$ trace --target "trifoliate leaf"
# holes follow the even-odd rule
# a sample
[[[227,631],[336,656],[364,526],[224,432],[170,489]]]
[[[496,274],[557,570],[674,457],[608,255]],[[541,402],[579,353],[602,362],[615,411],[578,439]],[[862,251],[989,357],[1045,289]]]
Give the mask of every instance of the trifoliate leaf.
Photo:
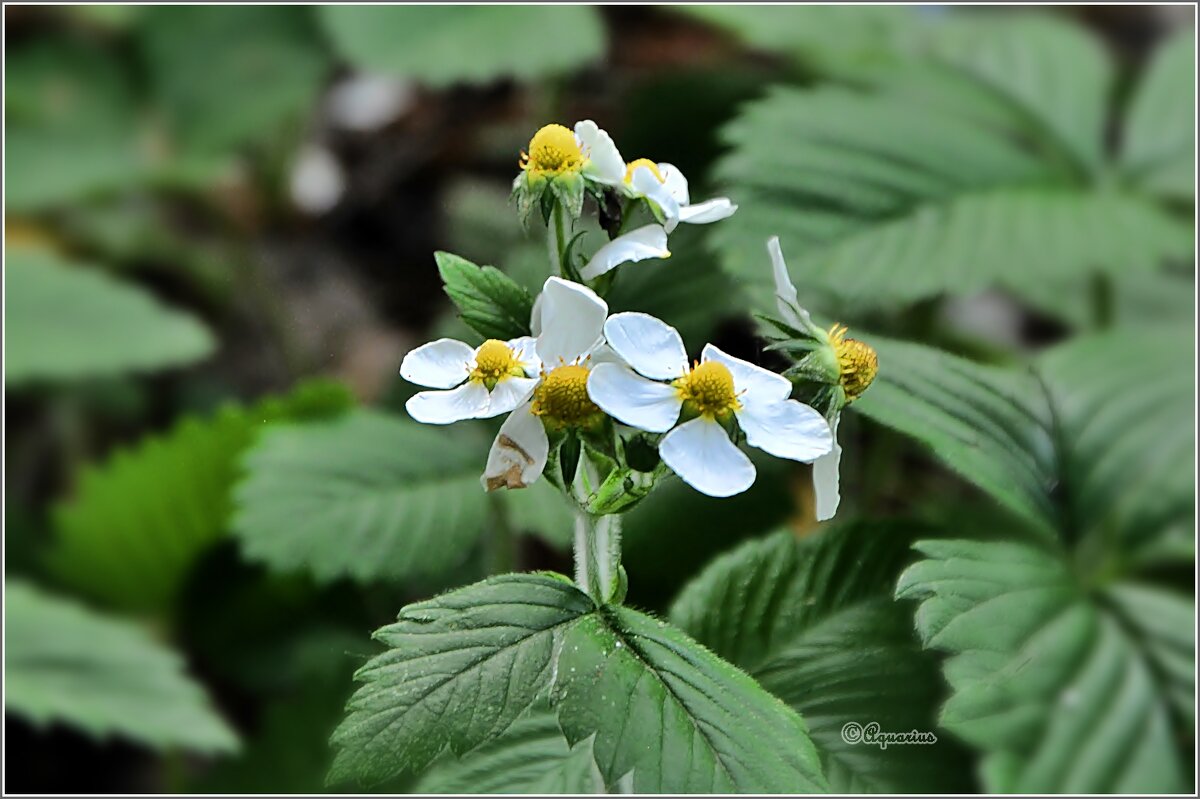
[[[483,530],[488,512],[488,499],[479,481],[487,451],[473,431],[427,426],[366,410],[326,424],[282,428],[269,432],[244,460],[247,476],[236,489],[237,511],[232,525],[246,556],[281,571],[304,569],[323,582],[347,576],[359,581],[435,574],[462,561]]]
[[[817,755],[802,718],[740,671],[665,623],[625,607],[607,607],[578,621],[566,632],[557,666],[552,699],[567,740],[577,743],[594,735],[593,752],[608,786],[614,786],[631,772],[634,791],[653,793],[807,793],[827,788]]]
[[[582,741],[573,748],[568,745],[553,711],[539,703],[525,716],[518,720],[501,736],[458,758],[448,754],[439,758],[414,787],[414,793],[452,794],[457,793],[490,794],[508,793],[553,795],[558,794],[592,794],[605,792],[605,785],[596,765],[590,739]]]
[[[911,629],[909,610],[890,598],[897,574],[913,558],[908,548],[919,527],[911,523],[840,522],[801,540],[787,530],[742,545],[716,560],[688,585],[671,608],[671,620],[728,660],[748,670],[766,689],[782,699],[805,718],[833,790],[844,792],[944,793],[970,788],[966,758],[953,742],[941,739],[934,745],[880,747],[846,741],[841,734],[844,724],[877,725],[884,732],[936,731],[936,712],[944,690],[936,659],[923,652]]]
[[[239,746],[235,734],[215,712],[203,690],[184,674],[179,657],[131,622],[103,616],[17,580],[9,579],[5,588],[5,645],[4,650],[5,710],[42,727],[54,724],[66,724],[100,740],[117,736],[160,751],[180,747],[203,753],[230,752]]]
[[[397,622],[381,629],[374,636],[390,649],[367,663],[355,676],[363,684],[348,703],[348,715],[331,739],[338,751],[329,779],[330,784],[353,780],[363,783],[379,782],[402,772],[422,769],[445,749],[462,754],[504,733],[546,690],[563,633],[595,608],[590,599],[567,581],[540,575],[502,575],[402,609]]]
[[[319,17],[336,51],[353,66],[367,71],[423,81],[438,87],[458,82],[485,83],[503,77],[536,78],[578,68],[602,55],[605,34],[597,10],[583,6],[534,7],[530,6],[483,6],[441,7],[345,5],[319,7]]]
[[[1189,620],[1194,612],[1188,599],[1132,583],[1117,582],[1089,590],[1063,553],[1026,544],[952,540],[920,542],[916,547],[929,558],[908,568],[898,583],[897,597],[923,600],[917,612],[917,628],[926,645],[954,653],[944,669],[955,692],[941,712],[941,725],[987,753],[982,769],[986,791],[1000,793],[1165,793],[1187,791],[1183,759],[1172,731],[1172,705],[1192,706],[1192,667],[1181,668],[1180,653],[1194,651],[1193,626],[1163,633],[1162,619]]]
[[[36,381],[59,381],[104,376],[187,364],[209,355],[215,344],[206,327],[189,315],[165,307],[137,287],[120,282],[94,267],[70,263],[49,252],[19,247],[5,252],[5,383],[8,388]]]
[[[112,605],[139,611],[164,611],[173,601],[182,582],[199,555],[226,533],[231,510],[231,489],[239,472],[238,457],[262,429],[277,421],[313,419],[335,415],[353,402],[347,390],[334,382],[316,381],[300,386],[287,396],[265,399],[248,408],[227,406],[208,419],[186,418],[162,436],[150,436],[129,449],[120,450],[102,463],[89,467],[80,475],[73,496],[54,509],[56,539],[47,555],[48,566],[58,579],[75,589]]]
[[[533,306],[533,298],[528,292],[500,271],[490,266],[480,267],[458,256],[444,252],[436,252],[435,256],[446,293],[457,307],[464,322],[485,338],[507,340],[530,334],[530,322]]]

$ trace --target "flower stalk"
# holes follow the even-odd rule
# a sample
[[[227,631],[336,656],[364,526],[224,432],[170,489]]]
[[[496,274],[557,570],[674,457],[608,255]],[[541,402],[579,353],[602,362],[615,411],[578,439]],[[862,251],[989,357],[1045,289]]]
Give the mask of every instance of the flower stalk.
[[[575,583],[599,604],[608,604],[622,601],[626,582],[621,560],[621,516],[616,514],[597,515],[580,510],[576,514],[574,536]]]

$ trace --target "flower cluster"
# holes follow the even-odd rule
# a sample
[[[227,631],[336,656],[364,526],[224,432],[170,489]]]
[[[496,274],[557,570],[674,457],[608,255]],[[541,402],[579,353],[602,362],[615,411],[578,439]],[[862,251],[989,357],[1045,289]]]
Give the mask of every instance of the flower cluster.
[[[589,119],[573,126],[548,125],[538,130],[522,155],[512,193],[525,224],[539,216],[548,229],[551,275],[525,309],[529,320],[475,346],[444,338],[413,349],[403,360],[401,376],[428,389],[411,397],[406,406],[413,419],[434,425],[507,415],[494,439],[481,479],[484,490],[521,489],[545,476],[577,504],[583,514],[598,517],[628,509],[670,474],[709,496],[727,497],[747,490],[755,481],[756,469],[742,444],[780,458],[813,464],[819,517],[830,517],[837,504],[837,423],[841,410],[868,387],[878,367],[873,349],[845,336],[845,327],[820,330],[798,302],[776,239],[768,243],[782,320],[771,320],[787,336],[774,347],[799,358],[780,375],[706,344],[694,361],[676,328],[640,311],[611,314],[603,296],[621,264],[669,256],[668,238],[680,223],[708,224],[732,216],[737,207],[725,197],[692,204],[686,178],[673,164],[640,158],[626,162],[610,136]],[[584,259],[575,251],[574,228],[590,196],[611,239]],[[499,272],[480,282],[504,318],[521,289],[494,286]],[[808,405],[791,396],[802,381],[819,386]],[[652,220],[627,232],[623,229],[641,213]]]

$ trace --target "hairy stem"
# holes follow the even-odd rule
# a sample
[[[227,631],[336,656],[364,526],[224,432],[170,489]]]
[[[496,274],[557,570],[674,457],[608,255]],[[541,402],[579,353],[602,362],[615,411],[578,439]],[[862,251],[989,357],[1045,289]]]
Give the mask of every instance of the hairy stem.
[[[563,209],[559,203],[555,202],[551,220],[548,226],[548,253],[550,261],[552,274],[566,278],[571,279],[568,270],[568,265],[564,263],[564,253],[566,242]]]
[[[617,515],[595,515],[579,510],[575,522],[574,556],[575,560],[575,583],[600,605],[619,600],[624,581],[621,564],[621,517]]]

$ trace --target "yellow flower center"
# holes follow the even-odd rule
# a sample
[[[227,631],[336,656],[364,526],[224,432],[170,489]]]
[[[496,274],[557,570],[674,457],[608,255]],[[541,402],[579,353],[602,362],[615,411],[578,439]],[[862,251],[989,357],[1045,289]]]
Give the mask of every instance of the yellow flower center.
[[[862,341],[845,337],[847,329],[844,325],[836,324],[829,331],[830,339],[839,363],[839,381],[845,393],[847,403],[853,402],[868,388],[875,378],[878,371],[878,356],[872,347]]]
[[[535,174],[555,174],[579,170],[583,165],[584,157],[572,131],[564,126],[557,124],[549,124],[538,130],[530,141],[528,154],[522,153],[520,164],[521,168]]]
[[[511,376],[525,376],[524,368],[513,351],[504,341],[489,339],[480,346],[475,357],[476,364],[470,375],[470,379],[482,383],[490,390],[501,380]]]
[[[624,179],[625,184],[631,183],[634,171],[640,167],[647,167],[661,184],[665,182],[657,164],[649,159],[644,158],[640,158],[628,163]]]
[[[535,391],[531,412],[558,427],[571,426],[587,426],[599,420],[602,415],[601,409],[590,399],[587,389],[589,369],[586,365],[559,365],[546,374]]]
[[[676,380],[673,384],[685,405],[689,404],[699,415],[711,418],[722,418],[741,407],[735,387],[732,374],[724,364],[716,361],[708,361],[698,364],[685,376]]]

